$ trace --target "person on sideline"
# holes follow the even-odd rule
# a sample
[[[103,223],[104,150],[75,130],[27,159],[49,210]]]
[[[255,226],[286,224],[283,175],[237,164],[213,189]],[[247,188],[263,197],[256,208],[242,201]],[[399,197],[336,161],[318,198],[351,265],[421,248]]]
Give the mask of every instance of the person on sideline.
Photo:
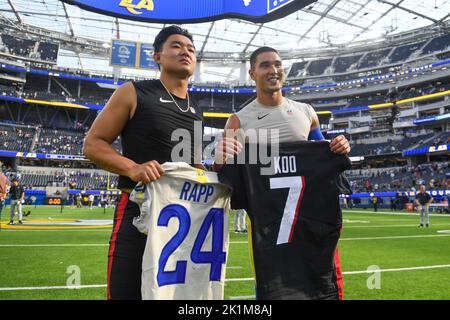
[[[7,177],[3,174],[1,167],[2,163],[0,161],[0,221],[1,219],[1,214],[7,198],[8,193],[8,189],[11,184],[11,183]]]
[[[420,214],[420,223],[419,227],[424,227],[424,223],[426,228],[430,227],[429,226],[429,205],[433,202],[433,198],[426,192],[426,187],[423,183],[420,187],[419,192],[416,194],[415,199],[415,204],[417,205],[418,211]]]
[[[11,201],[10,208],[10,220],[9,225],[13,225],[14,223],[14,218],[16,209],[17,209],[18,215],[18,224],[23,224],[22,219],[22,204],[24,199],[25,193],[23,186],[20,185],[17,177],[12,178],[12,184],[9,192]]]

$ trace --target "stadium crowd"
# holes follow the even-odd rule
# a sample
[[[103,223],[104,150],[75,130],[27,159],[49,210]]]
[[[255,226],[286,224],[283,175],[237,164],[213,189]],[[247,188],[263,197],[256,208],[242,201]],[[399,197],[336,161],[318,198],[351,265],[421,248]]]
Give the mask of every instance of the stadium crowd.
[[[450,188],[450,162],[436,162],[432,163],[426,163],[414,166],[406,166],[390,168],[374,169],[349,170],[347,173],[353,192],[365,192],[388,191],[396,190],[409,191],[418,191],[420,184],[425,184],[428,190],[446,189]]]

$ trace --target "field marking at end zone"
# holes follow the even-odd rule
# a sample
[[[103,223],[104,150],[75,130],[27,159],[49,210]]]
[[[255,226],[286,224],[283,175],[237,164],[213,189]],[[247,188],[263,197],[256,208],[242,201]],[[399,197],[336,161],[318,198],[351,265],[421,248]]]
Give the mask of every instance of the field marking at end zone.
[[[450,268],[450,264],[446,265],[442,265],[422,266],[415,267],[395,268],[375,270],[369,270],[353,271],[343,272],[343,275],[366,274],[367,273],[371,274],[378,272],[389,272],[410,271],[430,269],[446,268]],[[107,287],[107,284],[100,284],[96,285],[92,285],[68,286],[56,286],[34,287],[12,287],[0,288],[0,291],[12,291],[35,290],[42,290],[65,289],[70,289],[97,288]],[[233,282],[250,281],[254,281],[256,278],[231,278],[229,279],[225,279],[225,282]]]

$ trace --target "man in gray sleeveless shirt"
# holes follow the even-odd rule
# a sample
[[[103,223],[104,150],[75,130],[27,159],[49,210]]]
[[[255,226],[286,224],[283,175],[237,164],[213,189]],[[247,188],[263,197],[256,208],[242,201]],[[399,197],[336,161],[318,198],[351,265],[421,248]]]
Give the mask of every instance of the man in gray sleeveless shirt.
[[[258,131],[265,131],[266,135],[270,129],[278,130],[278,136],[267,135],[266,141],[272,143],[279,143],[312,140],[324,140],[320,127],[318,116],[311,105],[299,102],[283,97],[282,88],[285,76],[280,55],[275,49],[268,47],[262,47],[253,52],[250,58],[251,67],[249,71],[250,76],[256,83],[257,98],[241,110],[230,117],[225,126],[225,133],[223,138],[218,144],[216,151],[214,170],[218,171],[227,160],[240,152],[242,148],[242,143],[248,142],[248,131],[255,129],[257,133],[257,143],[264,143],[261,138],[265,135],[260,135]],[[345,136],[341,135],[331,140],[330,149],[335,154],[349,154],[350,146]],[[336,271],[336,279],[338,284],[338,298],[343,300],[342,281],[342,273],[339,261],[339,255],[336,247],[334,259]],[[249,249],[252,251],[252,241],[258,241],[258,239],[252,239],[252,235],[249,231]],[[249,223],[249,230],[251,230],[251,224]]]
[[[282,87],[285,79],[285,75],[279,53],[275,49],[268,47],[261,47],[251,54],[250,61],[251,67],[249,71],[250,76],[256,83],[257,98],[242,109],[229,118],[225,126],[226,133],[216,149],[214,171],[219,170],[223,164],[229,158],[240,152],[242,145],[238,140],[247,141],[235,138],[250,129],[258,130],[275,129],[279,132],[278,140],[274,141],[275,137],[269,135],[268,142],[277,143],[312,140],[324,140],[320,127],[318,116],[311,105],[299,102],[283,97],[282,92]],[[330,150],[337,154],[348,154],[351,149],[348,141],[343,135],[339,135],[330,142]],[[259,143],[264,142],[258,139]]]

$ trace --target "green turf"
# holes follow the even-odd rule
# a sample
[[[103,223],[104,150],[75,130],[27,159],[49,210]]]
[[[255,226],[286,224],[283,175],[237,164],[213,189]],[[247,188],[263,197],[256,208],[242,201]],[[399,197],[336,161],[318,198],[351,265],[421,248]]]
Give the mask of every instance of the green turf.
[[[430,229],[418,229],[418,215],[392,215],[362,210],[344,212],[344,227],[339,245],[339,249],[344,276],[345,299],[450,299],[450,233],[438,233],[437,230],[450,230],[450,215],[432,216]],[[108,242],[111,234],[111,227],[95,229],[43,230],[17,230],[1,229],[0,234],[0,300],[10,299],[105,299]],[[254,299],[254,281],[247,278],[253,278],[249,261],[246,235],[230,233],[230,247],[227,265],[226,279],[239,281],[227,281],[225,288],[225,299]],[[37,208],[27,207],[33,212],[27,220],[40,219],[51,221],[59,218],[70,219],[113,219],[113,210],[109,209],[104,212],[102,208],[87,209],[65,208],[61,215],[59,207],[42,206]],[[100,285],[101,287],[70,289],[64,288],[73,275],[70,271],[75,265],[80,271],[81,285]],[[367,283],[378,284],[372,280],[378,275],[371,273],[363,273],[368,267],[374,265],[382,270],[389,269],[412,268],[412,270],[389,270],[379,273],[379,287],[369,289]],[[2,216],[3,222],[7,221],[9,207],[5,207]],[[32,290],[7,290],[4,288],[22,288],[31,286]],[[51,288],[38,291],[38,287],[54,287],[63,286],[63,289]],[[232,216],[230,230],[234,229]],[[418,268],[432,266],[428,269]]]

